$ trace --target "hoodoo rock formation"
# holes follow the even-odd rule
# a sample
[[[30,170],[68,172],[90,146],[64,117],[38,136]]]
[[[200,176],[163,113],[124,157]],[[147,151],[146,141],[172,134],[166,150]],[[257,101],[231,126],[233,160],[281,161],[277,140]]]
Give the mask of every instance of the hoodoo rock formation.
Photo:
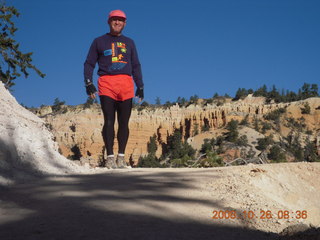
[[[288,103],[266,104],[263,98],[256,98],[249,95],[246,99],[234,102],[230,102],[220,106],[214,105],[201,106],[199,105],[191,105],[187,107],[180,107],[176,105],[167,109],[159,108],[150,110],[146,109],[141,111],[133,110],[130,122],[130,135],[126,151],[127,161],[131,160],[133,163],[137,163],[139,156],[147,154],[147,144],[151,136],[156,135],[159,146],[157,151],[157,155],[161,155],[162,149],[162,145],[166,143],[168,137],[176,129],[180,130],[185,139],[191,138],[204,127],[209,128],[213,133],[217,130],[222,128],[232,119],[242,121],[246,116],[250,122],[256,119],[264,120],[262,116],[277,109],[286,108],[286,117],[297,119],[304,118],[308,129],[314,131],[317,136],[320,131],[320,98],[312,98],[302,101]],[[82,157],[91,159],[90,165],[96,166],[102,157],[104,145],[102,140],[101,131],[103,124],[103,116],[99,106],[95,105],[93,107],[84,109],[81,105],[66,110],[60,114],[47,114],[49,111],[46,106],[44,118],[48,126],[52,131],[60,147],[61,153],[65,156],[74,159],[78,159]],[[310,107],[310,114],[302,114],[301,109],[307,102]],[[288,135],[289,131],[283,123],[280,131],[282,135]],[[115,152],[117,152],[117,143],[115,139]],[[41,115],[41,110],[39,110],[37,115]]]

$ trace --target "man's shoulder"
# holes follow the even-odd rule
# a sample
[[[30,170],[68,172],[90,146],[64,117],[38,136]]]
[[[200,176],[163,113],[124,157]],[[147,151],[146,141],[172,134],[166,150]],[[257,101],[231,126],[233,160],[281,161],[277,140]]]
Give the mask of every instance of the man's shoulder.
[[[124,35],[122,35],[120,36],[129,41],[133,41],[131,38]]]
[[[95,38],[94,41],[106,40],[104,39],[108,38],[108,34],[104,34],[100,36]]]

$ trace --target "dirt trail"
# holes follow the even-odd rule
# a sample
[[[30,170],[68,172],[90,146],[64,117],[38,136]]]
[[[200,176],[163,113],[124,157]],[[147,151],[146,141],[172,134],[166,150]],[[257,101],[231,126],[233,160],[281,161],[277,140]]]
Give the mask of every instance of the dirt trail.
[[[86,175],[73,175],[47,178],[2,189],[0,197],[0,239],[279,239],[279,234],[284,228],[303,225],[306,229],[311,226],[320,227],[320,186],[319,181],[320,163],[286,163],[282,164],[258,165],[205,169],[142,169],[112,170],[102,173]],[[273,217],[268,220],[267,210]],[[307,211],[302,217],[302,211]],[[317,239],[315,238],[299,238],[303,239]]]

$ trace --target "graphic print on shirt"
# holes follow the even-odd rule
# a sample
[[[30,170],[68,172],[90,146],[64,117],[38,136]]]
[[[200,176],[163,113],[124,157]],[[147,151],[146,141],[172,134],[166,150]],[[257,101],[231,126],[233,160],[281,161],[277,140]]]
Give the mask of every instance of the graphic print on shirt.
[[[109,66],[109,71],[115,70],[119,70],[123,68],[124,68],[127,63],[128,62],[124,61],[124,55],[127,53],[126,44],[121,42],[113,42],[111,45],[111,49],[103,51],[105,56],[110,56],[111,54],[112,59],[112,63],[110,67]]]

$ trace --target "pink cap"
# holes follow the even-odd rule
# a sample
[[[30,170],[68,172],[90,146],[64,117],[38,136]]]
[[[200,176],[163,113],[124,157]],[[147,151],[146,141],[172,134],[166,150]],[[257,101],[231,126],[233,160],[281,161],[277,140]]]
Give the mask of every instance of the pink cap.
[[[124,12],[120,10],[114,10],[110,12],[108,18],[109,19],[113,17],[121,17],[125,19],[126,19],[126,16]]]

